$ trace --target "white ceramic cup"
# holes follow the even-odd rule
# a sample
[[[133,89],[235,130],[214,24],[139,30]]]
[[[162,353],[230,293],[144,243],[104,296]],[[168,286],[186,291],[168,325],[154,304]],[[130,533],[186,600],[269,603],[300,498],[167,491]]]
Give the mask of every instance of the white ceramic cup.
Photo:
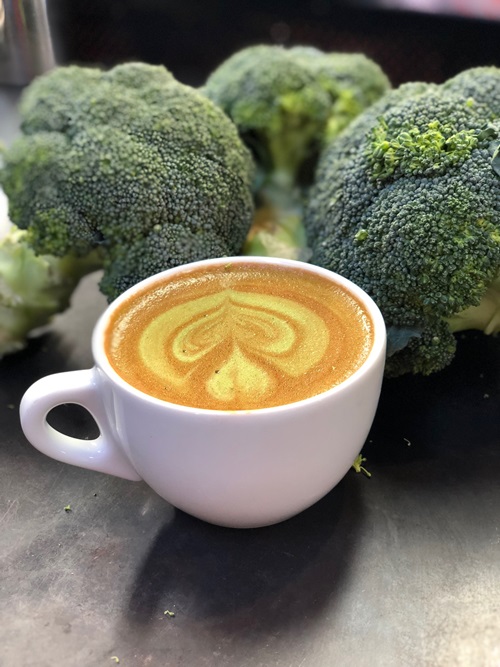
[[[191,408],[167,402],[143,393],[126,382],[111,367],[104,350],[104,334],[110,317],[118,305],[137,291],[155,283],[161,276],[181,271],[186,267],[179,267],[149,278],[128,290],[107,308],[94,329],[92,347],[95,365],[92,369],[59,373],[40,379],[27,390],[20,405],[21,424],[27,438],[37,449],[57,460],[132,480],[143,480],[172,505],[209,522],[230,527],[254,527],[273,524],[297,514],[327,494],[347,472],[364,444],[375,414],[380,393],[385,357],[386,333],[382,315],[373,300],[353,283],[325,269],[293,260],[253,257],[236,257],[198,262],[189,266],[234,262],[268,262],[296,267],[321,275],[342,286],[360,300],[374,324],[374,344],[364,364],[341,384],[316,396],[282,406],[237,412]],[[80,404],[93,415],[101,434],[94,440],[73,438],[59,432],[49,425],[46,418],[51,409],[65,403]]]

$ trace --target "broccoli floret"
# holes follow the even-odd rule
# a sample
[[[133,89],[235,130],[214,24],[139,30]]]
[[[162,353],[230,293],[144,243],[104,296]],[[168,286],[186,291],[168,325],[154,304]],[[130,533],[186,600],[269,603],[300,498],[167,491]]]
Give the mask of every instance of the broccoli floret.
[[[245,250],[248,254],[266,254],[292,256],[294,249],[300,250],[307,243],[302,224],[302,186],[308,186],[320,147],[340,133],[359,113],[382,95],[389,87],[389,81],[378,65],[362,54],[325,53],[315,48],[299,46],[289,48],[267,45],[258,45],[246,48],[232,55],[211,74],[201,91],[225,111],[237,126],[243,139],[253,152],[259,169],[255,185],[257,206],[260,210]]]
[[[327,137],[335,136],[358,114],[382,95],[389,87],[389,81],[378,65],[362,54],[326,53],[312,47],[299,47],[285,48],[280,46],[259,45],[246,48],[234,54],[219,66],[209,77],[202,91],[226,112],[238,127],[242,136],[254,150],[258,163],[268,178],[295,184],[299,171],[306,159],[316,152]]]
[[[313,252],[312,261],[348,277],[367,291],[381,307],[388,329],[387,375],[396,375],[408,372],[431,373],[445,367],[453,358],[457,344],[452,332],[474,327],[491,334],[500,331],[500,190],[498,149],[500,132],[500,69],[476,67],[441,85],[412,83],[390,92],[359,116],[339,138],[326,148],[321,158],[306,210],[305,225]]]
[[[130,62],[107,71],[77,66],[61,67],[35,80],[24,92],[20,106],[22,135],[5,154],[0,180],[9,198],[11,220],[21,228],[28,230],[27,239],[37,253],[62,257],[68,254],[83,256],[96,249],[100,254],[104,268],[101,289],[110,300],[138,281],[162,270],[197,259],[240,253],[253,217],[252,182],[255,167],[250,153],[241,141],[236,128],[219,108],[199,92],[179,82],[163,67]]]
[[[69,306],[71,296],[79,281],[84,275],[99,268],[99,259],[93,254],[84,258],[77,258],[69,255],[63,258],[44,255],[39,257],[26,242],[27,232],[9,224],[6,212],[6,200],[0,190],[0,357],[21,349],[26,345],[29,334],[35,329],[49,323],[53,315],[63,311]]]

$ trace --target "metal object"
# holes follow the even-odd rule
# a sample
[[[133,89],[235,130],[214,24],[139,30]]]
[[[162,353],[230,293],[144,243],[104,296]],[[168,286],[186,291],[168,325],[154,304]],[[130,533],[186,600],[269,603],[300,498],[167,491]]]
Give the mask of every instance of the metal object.
[[[49,25],[46,0],[0,0],[0,84],[24,85],[30,82],[35,76],[53,68],[56,64],[53,45],[53,41]]]

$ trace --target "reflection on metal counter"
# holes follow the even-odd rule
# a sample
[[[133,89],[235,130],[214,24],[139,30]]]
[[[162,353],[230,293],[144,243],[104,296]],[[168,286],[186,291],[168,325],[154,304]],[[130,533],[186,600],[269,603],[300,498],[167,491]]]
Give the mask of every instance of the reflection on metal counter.
[[[34,77],[56,66],[53,43],[48,17],[46,0],[0,0],[0,84],[25,85]]]

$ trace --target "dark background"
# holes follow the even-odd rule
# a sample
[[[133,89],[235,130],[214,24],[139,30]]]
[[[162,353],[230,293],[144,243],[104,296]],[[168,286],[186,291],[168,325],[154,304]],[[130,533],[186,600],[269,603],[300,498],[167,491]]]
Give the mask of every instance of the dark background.
[[[308,44],[325,50],[362,51],[379,63],[395,85],[411,80],[441,81],[466,68],[478,65],[500,64],[500,21],[446,14],[428,13],[381,7],[372,1],[308,0],[300,3],[289,0],[93,0],[49,0],[49,12],[59,62],[98,63],[106,66],[132,59],[166,65],[181,81],[194,85],[201,84],[212,69],[233,52],[253,43]],[[467,4],[465,0],[460,4],[471,12],[480,7],[473,0]]]

